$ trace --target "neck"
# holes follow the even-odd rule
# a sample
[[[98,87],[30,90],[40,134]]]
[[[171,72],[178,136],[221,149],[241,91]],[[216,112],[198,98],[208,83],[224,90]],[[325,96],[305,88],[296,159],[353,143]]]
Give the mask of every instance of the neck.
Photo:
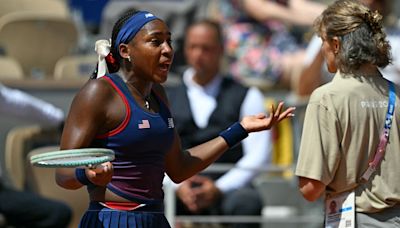
[[[150,97],[151,93],[151,87],[143,89],[138,87],[138,86],[134,84],[136,83],[132,83],[126,82],[127,86],[133,89],[138,95],[144,99],[148,99]]]
[[[134,72],[127,72],[123,71],[121,75],[121,76],[123,80],[128,86],[132,88],[133,86],[133,90],[137,90],[134,92],[140,93],[138,94],[142,97],[146,97],[150,96],[151,91],[153,84],[153,83],[149,81],[143,80],[141,78],[137,77],[132,73]]]
[[[141,96],[140,97],[144,103],[143,106],[148,110],[152,109],[150,108],[151,98],[151,87],[149,87],[149,92],[146,93],[142,92],[144,90],[138,90],[140,89],[136,87],[134,83],[132,83],[126,82],[126,84],[130,89],[131,93],[133,93],[139,96]]]
[[[354,73],[365,76],[373,76],[380,75],[378,68],[374,65],[370,64],[364,64]]]
[[[194,77],[193,75],[193,80],[198,84],[202,86],[204,86],[208,84],[216,77],[217,77],[217,72],[205,73],[207,72],[201,73],[200,73],[196,71]]]

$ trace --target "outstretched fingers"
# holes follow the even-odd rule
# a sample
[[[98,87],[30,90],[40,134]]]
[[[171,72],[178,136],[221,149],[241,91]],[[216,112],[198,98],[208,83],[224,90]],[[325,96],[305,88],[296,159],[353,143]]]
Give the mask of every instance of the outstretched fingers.
[[[267,130],[271,128],[282,120],[286,118],[294,116],[294,113],[295,107],[290,107],[285,110],[284,109],[284,102],[280,102],[276,108],[276,110],[273,104],[270,107],[270,111],[268,116],[267,116],[263,113],[258,114],[249,116],[245,116],[240,123],[246,130],[248,132],[252,132],[264,130]]]
[[[282,112],[284,104],[284,102],[279,102],[278,107],[277,105],[276,111],[273,104],[271,106],[270,116],[272,123],[276,123],[279,122],[284,119],[289,117],[293,117],[294,115],[295,107],[290,107],[285,110]]]
[[[288,108],[283,112],[279,115],[278,122],[286,118],[292,117],[295,116],[294,112],[296,108],[294,107],[290,107]]]
[[[278,106],[275,112],[274,113],[274,118],[277,120],[279,120],[280,114],[283,108],[283,104],[284,104],[283,102],[279,102]]]
[[[275,111],[275,107],[274,104],[271,104],[270,111],[268,119],[269,121],[267,130],[268,129],[269,129],[274,125],[275,125],[279,117],[279,113],[278,113],[279,106],[278,104],[278,109],[276,110]]]

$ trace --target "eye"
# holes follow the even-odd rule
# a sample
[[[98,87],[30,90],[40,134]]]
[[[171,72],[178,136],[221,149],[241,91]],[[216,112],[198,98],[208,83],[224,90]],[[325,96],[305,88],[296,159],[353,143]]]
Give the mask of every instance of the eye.
[[[157,46],[161,45],[162,43],[162,41],[158,39],[152,39],[151,42],[152,45]]]

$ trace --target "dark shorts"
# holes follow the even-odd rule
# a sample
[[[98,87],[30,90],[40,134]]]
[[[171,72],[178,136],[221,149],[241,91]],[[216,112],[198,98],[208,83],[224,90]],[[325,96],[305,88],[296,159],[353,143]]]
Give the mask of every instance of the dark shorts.
[[[97,202],[91,202],[88,209],[83,216],[80,223],[79,228],[96,228],[104,228],[124,227],[129,228],[171,228],[164,214],[163,210],[156,207],[143,207],[137,210],[131,211],[116,210],[107,208],[101,205]]]

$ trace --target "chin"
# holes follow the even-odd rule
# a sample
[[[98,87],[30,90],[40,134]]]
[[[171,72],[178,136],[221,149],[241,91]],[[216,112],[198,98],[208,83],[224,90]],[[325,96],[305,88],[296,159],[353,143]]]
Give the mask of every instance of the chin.
[[[168,78],[168,75],[156,75],[154,82],[160,84],[166,82]]]

